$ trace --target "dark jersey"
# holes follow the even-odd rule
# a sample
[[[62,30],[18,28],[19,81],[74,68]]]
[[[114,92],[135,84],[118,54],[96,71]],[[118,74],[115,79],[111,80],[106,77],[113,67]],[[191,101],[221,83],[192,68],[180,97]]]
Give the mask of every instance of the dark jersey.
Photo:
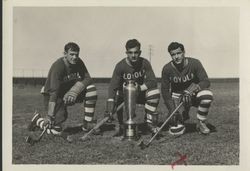
[[[135,65],[133,65],[133,66],[128,63],[126,58],[122,59],[116,66],[113,72],[109,89],[109,98],[114,98],[116,90],[122,90],[123,84],[125,82],[129,80],[133,80],[139,84],[140,85],[144,84],[149,88],[153,88],[157,87],[157,83],[155,75],[152,69],[151,65],[147,59],[140,57],[139,58]]]
[[[49,71],[47,79],[44,88],[44,93],[48,93],[50,96],[50,102],[55,102],[58,97],[62,98],[67,91],[78,81],[82,81],[86,86],[91,83],[91,78],[89,74],[85,65],[81,59],[78,60],[76,64],[72,65],[68,63],[66,59],[62,57],[53,63]]]
[[[168,63],[163,67],[162,74],[161,89],[164,101],[167,103],[171,97],[171,92],[181,93],[186,89],[193,83],[198,84],[201,88],[202,89],[209,87],[210,85],[207,74],[205,70],[199,60],[193,58],[188,57],[184,58],[184,66],[181,72],[176,67],[172,61]]]

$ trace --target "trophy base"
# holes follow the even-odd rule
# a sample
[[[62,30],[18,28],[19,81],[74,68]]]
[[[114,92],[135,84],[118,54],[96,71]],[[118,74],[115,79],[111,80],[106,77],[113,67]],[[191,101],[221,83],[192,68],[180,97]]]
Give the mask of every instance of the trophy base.
[[[138,134],[137,125],[135,124],[125,124],[124,135],[124,140],[133,141],[137,141],[139,139]]]

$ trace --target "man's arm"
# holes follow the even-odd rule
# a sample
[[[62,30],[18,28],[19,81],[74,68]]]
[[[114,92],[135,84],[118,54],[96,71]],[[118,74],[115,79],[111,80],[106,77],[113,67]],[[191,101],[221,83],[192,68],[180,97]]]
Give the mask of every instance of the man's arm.
[[[45,125],[49,125],[49,129],[53,123],[52,123],[54,119],[55,115],[55,109],[56,103],[58,96],[61,83],[62,82],[60,76],[60,66],[56,63],[54,63],[51,67],[49,72],[48,77],[47,79],[48,83],[49,92],[48,92],[50,96],[49,99],[47,115],[45,118]]]
[[[59,92],[60,86],[62,82],[62,79],[60,77],[60,69],[61,71],[60,65],[57,64],[59,63],[54,63],[51,67],[49,72],[48,77],[47,79],[48,83],[47,87],[49,88],[49,92],[48,92],[50,96],[49,102],[56,102]]]
[[[79,72],[82,79],[76,82],[64,96],[64,98],[63,99],[65,104],[69,105],[74,104],[76,100],[78,95],[85,89],[86,89],[86,87],[92,83],[92,79],[89,74],[87,69],[84,63],[80,60],[79,67]]]
[[[162,96],[164,100],[164,102],[167,108],[170,113],[174,110],[175,107],[174,102],[172,99],[171,92],[171,84],[169,80],[169,74],[165,68],[164,67],[162,71],[161,86],[161,90]]]
[[[83,79],[80,81],[84,86],[84,88],[85,88],[93,82],[91,77],[89,73],[85,64],[81,61],[80,66],[80,74]]]
[[[157,81],[151,65],[148,61],[145,60],[145,78],[144,85],[143,83],[140,87],[141,91],[145,91],[150,88],[154,88],[157,87]]]
[[[208,78],[208,76],[203,66],[199,60],[197,60],[196,67],[196,73],[195,73],[197,76],[200,82],[198,84],[201,89],[208,88],[210,86],[210,82]]]
[[[121,80],[122,82],[121,69],[117,64],[113,72],[110,84],[108,91],[108,98],[110,99],[114,99],[114,98],[116,94],[116,92],[119,88],[121,84],[122,86]]]

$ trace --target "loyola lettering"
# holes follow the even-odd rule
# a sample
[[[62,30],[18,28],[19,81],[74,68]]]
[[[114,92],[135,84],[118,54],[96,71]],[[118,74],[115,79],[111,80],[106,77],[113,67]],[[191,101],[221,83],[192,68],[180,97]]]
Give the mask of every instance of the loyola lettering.
[[[145,71],[143,69],[142,71],[131,73],[124,73],[123,75],[123,79],[127,80],[141,78],[139,77],[144,77],[144,75]]]
[[[76,73],[72,73],[64,77],[63,81],[66,82],[70,81],[75,80],[81,79],[81,77],[79,73],[78,72]]]
[[[176,83],[184,83],[189,81],[193,79],[194,77],[193,73],[189,74],[188,74],[182,77],[178,77],[174,76],[173,78],[173,82]]]

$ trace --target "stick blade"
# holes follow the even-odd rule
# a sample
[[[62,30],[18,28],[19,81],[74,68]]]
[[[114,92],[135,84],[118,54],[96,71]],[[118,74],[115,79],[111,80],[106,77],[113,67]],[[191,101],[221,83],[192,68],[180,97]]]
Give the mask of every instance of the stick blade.
[[[86,134],[79,138],[81,141],[85,141],[87,139],[88,135],[89,134]]]
[[[25,137],[25,140],[28,144],[33,145],[35,144],[35,142],[30,136],[26,136],[28,137]]]
[[[147,147],[143,141],[142,139],[138,144],[139,147],[143,150]]]

